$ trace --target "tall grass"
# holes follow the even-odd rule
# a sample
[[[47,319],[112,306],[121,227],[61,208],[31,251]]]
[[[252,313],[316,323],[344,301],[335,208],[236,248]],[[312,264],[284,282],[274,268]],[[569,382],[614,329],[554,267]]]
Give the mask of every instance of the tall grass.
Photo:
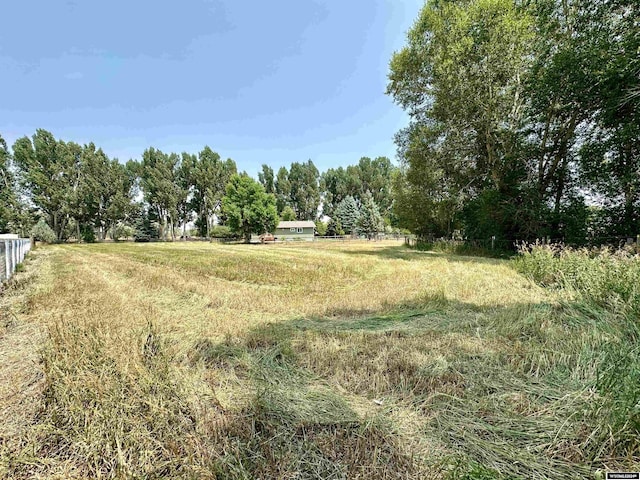
[[[540,284],[560,291],[567,295],[565,302],[574,313],[591,318],[587,323],[593,341],[585,343],[581,354],[594,366],[595,374],[592,378],[592,384],[601,397],[593,406],[599,425],[592,435],[601,443],[597,455],[610,455],[636,459],[640,452],[640,257],[631,250],[589,249],[573,249],[558,245],[537,245],[522,246],[521,254],[515,261],[516,268]]]
[[[31,325],[46,333],[29,358],[40,358],[41,387],[32,394],[41,406],[24,413],[19,430],[0,424],[0,478],[253,478],[494,479],[587,477],[598,467],[632,468],[637,459],[633,407],[635,377],[632,294],[616,293],[617,300],[592,298],[565,280],[573,276],[555,272],[556,252],[545,263],[536,257],[550,252],[531,251],[514,262],[516,267],[545,287],[517,273],[509,261],[415,251],[389,241],[258,246],[185,243],[175,244],[99,244],[40,248],[7,291],[21,293],[0,298],[0,305],[12,319],[0,333],[0,358],[17,344],[12,340],[18,324]],[[8,397],[0,397],[0,411],[18,411],[21,405]],[[16,361],[10,373],[30,366]],[[8,371],[0,361],[0,383]]]

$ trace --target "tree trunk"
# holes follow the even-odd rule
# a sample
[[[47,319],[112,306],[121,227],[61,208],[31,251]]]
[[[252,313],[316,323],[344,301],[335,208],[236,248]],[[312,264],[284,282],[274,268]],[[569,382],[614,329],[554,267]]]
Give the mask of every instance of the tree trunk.
[[[171,237],[172,241],[175,241],[175,224],[172,215],[169,214],[169,221],[171,228]]]

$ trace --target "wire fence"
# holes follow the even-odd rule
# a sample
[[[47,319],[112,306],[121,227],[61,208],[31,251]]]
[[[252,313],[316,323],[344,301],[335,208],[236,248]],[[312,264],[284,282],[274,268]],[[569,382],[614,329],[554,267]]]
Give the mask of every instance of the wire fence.
[[[0,283],[4,282],[10,279],[15,272],[17,267],[24,259],[26,255],[31,249],[31,243],[30,239],[22,239],[18,238],[14,239],[0,239]]]

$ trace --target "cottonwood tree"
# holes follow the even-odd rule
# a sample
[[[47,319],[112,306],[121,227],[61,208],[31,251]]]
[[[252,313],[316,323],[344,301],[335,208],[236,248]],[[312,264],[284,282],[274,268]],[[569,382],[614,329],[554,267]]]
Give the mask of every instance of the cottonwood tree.
[[[634,93],[640,88],[640,36],[638,22],[640,15],[640,5],[634,0],[593,1],[588,3],[584,0],[579,3],[582,13],[575,27],[577,40],[586,64],[594,66],[586,72],[589,97],[583,100],[583,107],[592,113],[592,121],[587,125],[585,137],[581,147],[579,160],[584,184],[604,199],[603,208],[605,235],[635,236],[640,229],[640,96]]]
[[[198,158],[194,155],[183,152],[181,156],[180,165],[177,172],[178,195],[177,210],[177,215],[179,222],[182,226],[182,239],[186,241],[186,224],[191,221],[193,217],[192,201],[193,195],[193,189],[195,166]]]
[[[232,231],[242,236],[245,242],[249,244],[252,233],[260,234],[274,231],[278,221],[278,215],[275,198],[272,194],[267,194],[262,185],[245,174],[240,175],[234,174],[226,187],[226,194],[223,198],[222,207],[227,218],[227,222]]]
[[[34,205],[45,214],[49,225],[55,233],[58,242],[64,239],[65,231],[70,219],[79,217],[81,212],[78,211],[78,196],[80,185],[80,162],[81,148],[77,144],[58,141],[46,130],[38,129],[31,139],[27,137],[22,137],[15,142],[13,148],[15,164],[18,168],[21,182]]]
[[[292,221],[296,220],[296,215],[294,211],[290,206],[286,206],[280,215],[281,220],[286,221]]]
[[[194,166],[192,178],[193,188],[193,197],[191,203],[192,208],[198,213],[197,225],[202,236],[210,237],[215,215],[219,213],[226,186],[230,178],[238,172],[235,162],[230,159],[222,161],[220,155],[207,146],[199,154]]]
[[[518,182],[526,177],[526,166],[521,159],[521,139],[518,134],[522,127],[524,103],[524,78],[531,61],[533,33],[533,20],[526,10],[516,6],[512,0],[474,0],[467,2],[443,2],[432,0],[427,2],[409,33],[407,45],[391,59],[388,92],[409,114],[412,123],[398,135],[399,149],[407,155],[402,157],[407,172],[406,181],[414,184],[415,189],[429,195],[435,190],[432,180],[426,177],[427,186],[421,187],[423,177],[412,172],[417,162],[431,164],[446,181],[430,200],[435,203],[444,198],[451,206],[459,196],[469,199],[477,198],[487,191],[498,191],[500,200],[493,208],[508,204],[517,193]],[[511,235],[507,228],[497,234]],[[500,230],[500,224],[491,226]]]
[[[349,180],[347,171],[342,167],[331,168],[321,174],[320,181],[320,189],[322,193],[322,206],[323,214],[333,218],[337,205],[348,195],[353,195],[356,190],[351,188],[351,183]]]
[[[277,173],[274,187],[278,213],[281,213],[287,205],[291,207],[291,185],[289,179],[289,173],[286,167],[281,167]]]
[[[101,241],[105,239],[108,231],[112,230],[118,222],[125,221],[131,213],[132,207],[132,196],[135,179],[127,170],[126,166],[122,164],[116,159],[109,159],[102,149],[98,149],[91,143],[83,147],[80,159],[80,185],[79,200],[81,212],[80,221],[97,230]]]
[[[318,209],[320,204],[319,171],[310,159],[306,162],[300,163],[296,162],[292,163],[289,172],[288,179],[290,187],[290,205],[296,213],[297,220],[315,220],[318,215]]]
[[[356,165],[350,165],[345,168],[341,167],[329,169],[321,175],[320,186],[323,202],[323,213],[331,217],[335,211],[336,206],[349,195],[361,203],[366,191],[370,192],[384,217],[389,217],[393,201],[392,188],[392,179],[397,169],[387,157],[378,157],[374,159],[367,157],[362,157]]]
[[[396,168],[387,157],[377,157],[374,159],[367,157],[362,157],[359,161],[357,165],[347,167],[347,172],[352,171],[347,177],[355,180],[356,185],[354,197],[362,203],[367,193],[371,196],[378,207],[382,216],[388,217],[393,202],[391,185],[392,183],[392,176]]]
[[[160,222],[160,238],[166,240],[170,232],[175,241],[175,234],[173,230],[174,222],[178,215],[177,206],[180,196],[180,189],[177,180],[180,157],[176,153],[166,154],[159,150],[150,148],[143,152],[141,178],[141,184],[145,200],[155,212]],[[171,225],[171,231],[168,230]]]
[[[261,168],[261,172],[258,173],[258,177],[260,182],[263,186],[266,193],[274,194],[276,193],[275,186],[275,180],[274,173],[273,169],[269,166],[264,163]]]

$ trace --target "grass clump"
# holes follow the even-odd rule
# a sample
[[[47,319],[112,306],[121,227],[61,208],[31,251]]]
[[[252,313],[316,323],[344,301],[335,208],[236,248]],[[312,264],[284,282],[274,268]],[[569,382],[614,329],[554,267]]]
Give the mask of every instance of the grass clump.
[[[567,310],[575,312],[570,318],[582,318],[583,330],[588,329],[590,338],[585,338],[581,355],[592,367],[594,373],[589,379],[589,384],[600,394],[594,403],[593,413],[598,425],[593,431],[595,456],[607,456],[613,458],[637,458],[640,454],[640,388],[640,321],[640,257],[632,251],[603,249],[595,250],[566,248],[561,245],[533,245],[523,247],[520,256],[515,261],[516,268],[540,284],[560,290],[566,296]]]

